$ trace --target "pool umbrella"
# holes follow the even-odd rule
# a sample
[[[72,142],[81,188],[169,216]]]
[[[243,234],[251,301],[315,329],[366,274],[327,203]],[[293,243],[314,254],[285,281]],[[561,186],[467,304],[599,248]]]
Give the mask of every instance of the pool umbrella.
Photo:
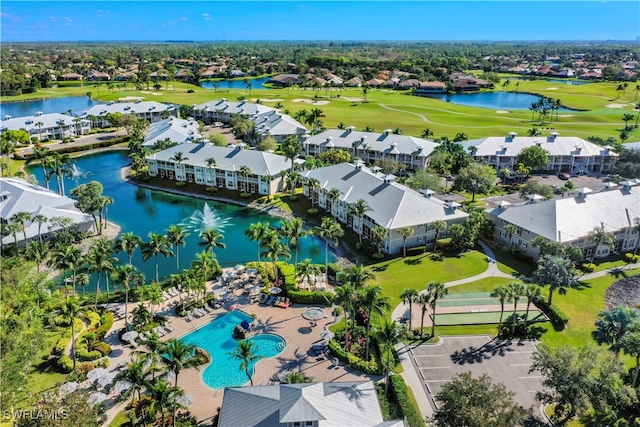
[[[261,291],[262,287],[259,285],[255,285],[250,288],[250,293],[259,293]]]
[[[126,380],[120,380],[115,383],[114,388],[116,392],[120,393],[127,390],[132,387],[133,384],[130,381]]]
[[[233,267],[234,271],[238,271],[236,272],[243,271],[245,268],[245,266],[240,264],[237,264],[237,265]]]
[[[222,297],[227,294],[227,290],[223,289],[215,289],[213,292],[215,296]]]
[[[95,382],[101,386],[106,387],[104,386],[110,385],[113,381],[115,377],[115,373],[106,372],[104,376],[99,377]]]
[[[240,325],[246,330],[250,330],[250,325],[248,321],[244,320],[243,320]]]
[[[101,403],[105,401],[108,397],[105,393],[97,392],[92,394],[88,397],[87,401],[88,403],[96,405]]]
[[[258,273],[257,269],[249,269],[245,272],[250,275],[254,275]]]
[[[60,386],[60,393],[65,394],[72,393],[77,390],[78,386],[78,383],[74,381],[75,382],[69,382],[65,383]]]
[[[195,396],[191,394],[186,394],[182,396],[181,396],[176,399],[176,402],[184,406],[191,406],[194,402],[195,404]]]
[[[175,381],[175,372],[172,370],[168,370],[163,376],[162,374],[162,378],[166,381],[171,382]]]
[[[334,338],[335,336],[335,334],[331,331],[327,330],[320,332],[320,338],[326,340],[330,340]]]
[[[87,379],[94,381],[103,376],[107,374],[107,371],[103,368],[97,368],[92,370],[87,373]]]
[[[274,294],[278,294],[283,290],[279,287],[273,287],[272,289],[271,287],[270,293],[276,295]]]
[[[136,331],[128,331],[122,335],[122,339],[129,342],[134,342],[135,340],[139,335],[140,334]]]
[[[318,308],[311,308],[307,310],[301,315],[306,319],[311,320],[319,320],[325,317],[325,315],[322,309]]]

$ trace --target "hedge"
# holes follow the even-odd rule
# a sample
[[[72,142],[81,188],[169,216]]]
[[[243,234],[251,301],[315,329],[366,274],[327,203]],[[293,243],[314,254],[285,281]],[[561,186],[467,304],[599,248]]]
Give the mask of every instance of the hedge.
[[[341,361],[347,364],[351,367],[366,374],[374,375],[378,375],[382,374],[382,369],[374,359],[368,362],[350,353],[347,353],[336,340],[331,340],[328,345],[330,352]]]
[[[118,137],[108,140],[98,142],[91,144],[76,146],[71,146],[63,147],[58,149],[52,150],[53,152],[64,153],[70,153],[86,151],[92,150],[92,149],[108,147],[125,142],[129,141],[130,137],[128,136],[124,136]],[[20,160],[30,160],[35,158],[35,154],[29,154],[25,155],[16,153],[13,158]]]
[[[60,355],[64,352],[68,345],[70,341],[70,338],[64,337],[60,338],[54,347],[51,353],[54,355]]]
[[[569,318],[567,314],[563,312],[560,308],[554,305],[549,305],[546,301],[542,299],[537,299],[539,300],[534,300],[534,304],[549,318],[551,323],[556,331],[560,331],[564,329],[569,320]]]
[[[332,293],[317,291],[304,291],[298,290],[296,285],[295,266],[290,264],[282,263],[278,263],[279,277],[283,278],[286,295],[292,299],[290,300],[294,303],[309,305],[310,304],[322,304],[327,306],[331,306],[335,297]]]
[[[627,262],[632,263],[638,262],[639,259],[640,261],[640,255],[635,255],[632,253],[625,253],[624,257]]]
[[[69,373],[73,371],[73,360],[69,357],[65,355],[64,355],[57,359],[57,365],[59,370],[64,373]]]
[[[410,427],[426,427],[425,421],[417,406],[415,398],[400,375],[393,374],[389,377],[390,381],[390,392],[400,408],[402,414],[406,419]]]

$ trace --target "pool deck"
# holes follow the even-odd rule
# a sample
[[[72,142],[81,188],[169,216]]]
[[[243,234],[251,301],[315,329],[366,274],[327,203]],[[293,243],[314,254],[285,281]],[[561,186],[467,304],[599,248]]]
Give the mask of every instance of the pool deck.
[[[309,320],[304,319],[301,314],[312,306],[294,304],[286,309],[253,303],[238,289],[229,299],[225,306],[190,322],[185,318],[177,317],[174,312],[164,308],[157,313],[167,316],[175,331],[160,339],[164,341],[171,338],[179,338],[208,323],[216,317],[227,312],[231,305],[249,314],[257,315],[258,327],[249,336],[266,332],[279,335],[284,338],[287,344],[284,350],[274,358],[260,360],[256,366],[253,381],[255,385],[278,381],[278,375],[292,371],[300,371],[317,382],[372,380],[377,381],[381,376],[366,376],[341,364],[334,368],[330,359],[325,357],[316,357],[311,350],[312,344],[320,339],[319,334],[335,321],[330,308],[322,307],[327,317],[318,321],[315,327],[311,327]],[[196,417],[200,423],[210,423],[222,404],[223,390],[212,389],[205,385],[202,379],[202,373],[207,366],[202,366],[199,371],[195,369],[188,369],[180,372],[178,386],[195,397],[195,403],[188,408],[192,415]],[[121,363],[129,361],[133,349],[117,340],[118,331],[124,327],[124,320],[118,320],[106,338],[113,350],[109,357],[110,361],[109,371],[117,372],[116,367]],[[111,399],[105,402],[107,418],[109,422],[116,414],[124,409],[128,402],[116,403]],[[164,302],[165,306],[179,298],[175,297]],[[139,303],[130,303],[129,311]],[[213,288],[211,281],[207,289]],[[88,382],[80,386],[90,386]]]

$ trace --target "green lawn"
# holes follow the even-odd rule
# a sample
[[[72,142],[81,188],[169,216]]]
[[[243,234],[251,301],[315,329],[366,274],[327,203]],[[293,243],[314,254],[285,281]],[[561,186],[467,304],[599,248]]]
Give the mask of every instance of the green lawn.
[[[446,282],[476,275],[486,270],[487,266],[486,256],[482,253],[477,251],[470,251],[455,257],[442,257],[429,253],[408,257],[406,259],[398,258],[373,264],[369,266],[377,277],[370,285],[377,285],[382,287],[384,295],[390,297],[390,302],[394,306],[401,302],[399,296],[405,288],[414,288],[422,291],[430,281]]]
[[[495,324],[500,323],[501,311],[491,311],[493,312],[461,313],[441,313],[436,315],[436,325],[448,326],[459,325]],[[532,308],[529,312],[529,322],[546,322],[547,318],[536,308]],[[511,316],[513,312],[505,310],[505,311],[502,317],[505,323],[512,321]],[[518,310],[517,315],[523,318],[526,313],[526,310]]]
[[[362,128],[369,125],[380,131],[386,128],[400,128],[406,134],[418,136],[424,128],[430,127],[436,138],[443,136],[452,137],[463,131],[470,139],[493,135],[501,135],[514,131],[524,135],[533,124],[530,111],[510,111],[507,115],[490,109],[462,106],[426,97],[411,96],[410,93],[385,90],[371,90],[367,97],[369,102],[363,103],[362,89],[352,88],[341,91],[334,90],[329,98],[323,90],[319,91],[320,100],[329,102],[325,105],[311,105],[294,101],[298,99],[312,99],[316,93],[313,89],[254,89],[250,92],[246,89],[223,91],[215,91],[176,81],[175,88],[139,91],[129,88],[117,88],[110,91],[104,86],[64,87],[41,90],[37,93],[3,98],[3,102],[50,97],[81,96],[90,90],[92,97],[102,102],[118,100],[127,96],[133,96],[156,101],[192,105],[224,97],[233,100],[243,96],[253,102],[259,99],[269,105],[269,100],[282,100],[283,108],[292,114],[300,109],[321,108],[324,113],[323,121],[328,128],[335,127],[340,122]],[[617,139],[623,113],[633,113],[634,92],[630,90],[619,99],[615,90],[617,83],[597,83],[575,86],[538,81],[521,81],[518,92],[528,92],[561,99],[564,105],[586,111],[573,111],[560,113],[557,121],[543,126],[541,130],[554,129],[564,135],[574,135],[584,138],[593,135],[605,138],[613,135]],[[624,108],[606,108],[610,104],[622,104]],[[638,131],[634,131],[630,140],[637,138]],[[509,89],[516,90],[512,84]]]
[[[29,373],[29,390],[34,394],[51,389],[60,383],[65,381],[66,375],[56,372],[53,365],[47,359],[52,349],[56,343],[62,336],[65,331],[64,328],[54,328],[56,329],[47,330],[43,333],[45,342],[44,349],[36,355],[34,365]]]

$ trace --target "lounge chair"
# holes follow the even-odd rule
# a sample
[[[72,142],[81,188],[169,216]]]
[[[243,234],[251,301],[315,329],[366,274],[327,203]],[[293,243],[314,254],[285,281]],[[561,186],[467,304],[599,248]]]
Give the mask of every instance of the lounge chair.
[[[164,325],[164,329],[168,331],[168,332],[172,332],[175,331],[175,328],[174,328],[169,324],[168,323]]]
[[[275,299],[275,298],[272,294],[272,297],[271,295],[265,304],[268,305],[272,305]]]
[[[270,295],[262,293],[261,295],[259,303],[261,304],[265,304],[269,297],[269,296]]]
[[[213,310],[212,310],[208,304],[204,304],[203,309],[208,313],[212,313]]]
[[[194,321],[193,313],[190,311],[186,313],[187,321],[191,322]]]
[[[159,336],[159,337],[163,337],[165,334],[160,328],[158,325],[157,327],[153,328],[153,330],[151,330]]]
[[[207,313],[202,310],[202,309],[197,308],[195,309],[194,310],[194,315],[199,318],[204,316]]]

